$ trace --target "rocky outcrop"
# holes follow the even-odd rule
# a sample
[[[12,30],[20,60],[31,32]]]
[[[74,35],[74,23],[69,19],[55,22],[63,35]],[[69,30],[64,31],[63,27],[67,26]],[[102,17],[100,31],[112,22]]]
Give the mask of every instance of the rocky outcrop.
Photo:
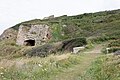
[[[5,30],[1,36],[0,35],[0,40],[14,40],[15,41],[16,40],[18,31],[13,29],[14,28],[10,28],[6,30]]]

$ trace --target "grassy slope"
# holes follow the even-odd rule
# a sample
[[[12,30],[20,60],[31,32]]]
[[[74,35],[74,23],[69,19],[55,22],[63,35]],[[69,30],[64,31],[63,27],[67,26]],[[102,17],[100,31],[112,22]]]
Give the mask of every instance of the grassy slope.
[[[98,44],[100,45],[96,45],[93,49],[83,52],[80,56],[81,60],[80,58],[80,63],[72,67],[65,70],[64,71],[64,72],[60,73],[62,74],[59,74],[51,79],[51,80],[55,79],[53,80],[79,80],[83,79],[83,75],[84,75],[88,68],[95,59],[101,55],[100,52],[101,54],[101,50],[103,46],[103,44]]]
[[[44,80],[74,80],[78,78],[80,78],[83,73],[88,67],[95,58],[101,54],[91,53],[84,53],[86,54],[75,55],[67,54],[51,56],[44,58],[32,57],[34,58],[25,58],[25,57],[10,59],[4,59],[0,61],[0,79],[13,80]],[[101,49],[100,46],[99,49]],[[91,50],[94,51],[94,50],[95,49]],[[5,63],[7,64],[4,64]]]
[[[82,78],[82,76],[88,68],[90,65],[93,60],[94,62],[94,59],[98,57],[98,54],[97,54],[91,53],[93,54],[87,54],[81,55],[80,59],[81,57],[80,63],[72,67],[65,70],[61,73],[49,80],[54,80],[52,79],[57,80],[77,80],[78,78],[78,80]]]
[[[66,15],[58,17],[57,17],[53,19],[48,19],[44,20],[36,19],[20,23],[20,24],[16,24],[18,25],[11,27],[17,30],[19,26],[21,24],[46,24],[50,25],[52,30],[53,40],[57,41],[70,38],[77,37],[94,37],[98,36],[103,37],[114,37],[118,38],[120,37],[119,33],[120,35],[120,10],[114,10],[112,11],[106,11],[94,13],[86,13],[81,15],[69,16],[64,16]],[[62,25],[67,25],[67,27],[63,27]],[[61,34],[65,33],[64,34],[64,35]]]
[[[96,59],[95,60],[94,62],[87,71],[85,75],[83,76],[83,80],[119,80],[120,78],[120,60],[119,56],[107,55],[103,55],[105,56],[102,56]]]
[[[20,57],[21,52],[25,50],[22,49],[27,49],[20,46],[15,45],[14,42],[6,41],[8,42],[4,41],[0,43],[0,79],[3,80],[17,80],[45,80],[54,79],[56,75],[57,74],[58,80],[62,79],[63,80],[62,78],[66,79],[67,78],[79,80],[81,78],[85,78],[95,80],[104,80],[107,78],[106,77],[110,80],[114,79],[119,80],[116,78],[119,78],[119,69],[120,69],[118,65],[119,65],[119,59],[115,57],[115,58],[110,56],[108,60],[111,64],[105,65],[107,63],[106,56],[97,60],[98,62],[92,65],[92,72],[90,72],[91,69],[86,72],[86,74],[82,76],[80,75],[84,74],[82,72],[86,71],[86,70],[91,63],[99,54],[93,53],[93,51],[85,53],[86,54],[80,55],[64,55],[64,57],[56,56],[58,57],[55,56],[43,58],[37,58],[39,57],[33,58]],[[85,14],[74,16],[64,16],[58,17],[54,19],[46,20],[41,20],[37,19],[21,23],[22,24],[38,24],[45,23],[51,26],[51,30],[52,29],[54,33],[52,33],[53,35],[53,41],[57,41],[65,39],[67,39],[75,37],[82,37],[93,38],[97,36],[102,37],[101,41],[109,37],[116,38],[120,38],[120,10],[116,10],[114,11],[108,11],[95,13]],[[103,75],[104,77],[99,76],[100,72],[107,72],[105,76]],[[118,75],[118,76],[112,77],[111,78],[112,74],[108,74],[114,69],[116,70],[112,72],[115,73],[112,75]],[[11,28],[13,28],[17,30],[20,24],[17,25]],[[113,60],[117,60],[117,67],[113,65],[116,65],[116,61],[114,62],[111,61]],[[62,27],[62,25],[66,25],[69,27]],[[65,35],[63,36],[60,34],[64,32]],[[96,49],[96,47],[94,51],[98,50]],[[104,61],[101,60],[104,59]],[[7,54],[9,53],[10,55]],[[95,79],[92,78],[94,77]],[[42,68],[41,66],[42,64]]]
[[[110,80],[118,80],[120,72],[119,71],[119,57],[112,57],[114,56],[107,57],[105,56],[97,59],[95,58],[100,57],[101,54],[99,54],[104,44],[97,44],[93,49],[85,51],[84,54],[73,55],[69,54],[57,55],[52,55],[44,58],[36,57],[29,58],[25,57],[20,57],[14,58],[16,57],[10,58],[9,54],[7,58],[1,56],[0,61],[0,80],[106,80],[107,78]],[[6,47],[10,45],[13,45],[7,42]],[[95,60],[96,60],[94,64],[90,64]],[[14,47],[14,48],[10,50],[18,49]],[[105,75],[101,74],[103,73],[107,74]],[[6,49],[5,51],[7,51]],[[90,66],[90,70],[89,68]],[[114,75],[116,76],[113,76]]]

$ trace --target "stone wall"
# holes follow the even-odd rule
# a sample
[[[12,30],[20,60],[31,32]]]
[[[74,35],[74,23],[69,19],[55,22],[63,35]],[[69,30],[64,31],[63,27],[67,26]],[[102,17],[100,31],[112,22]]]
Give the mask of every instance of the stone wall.
[[[19,45],[25,45],[30,42],[26,42],[31,40],[32,42],[32,39],[35,43],[35,47],[37,45],[41,45],[47,43],[45,42],[49,41],[50,37],[51,39],[50,29],[48,25],[42,24],[38,24],[40,25],[36,24],[36,25],[20,25],[18,34],[16,43]]]

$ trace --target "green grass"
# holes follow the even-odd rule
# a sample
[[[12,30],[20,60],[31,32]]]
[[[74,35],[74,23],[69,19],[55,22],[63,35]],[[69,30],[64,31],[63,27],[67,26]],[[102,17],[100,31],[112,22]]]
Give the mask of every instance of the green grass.
[[[96,59],[95,61],[91,66],[83,77],[83,80],[119,80],[120,78],[120,60],[119,56],[108,55],[110,56],[104,55],[106,56],[102,56]]]
[[[101,44],[97,44],[94,48],[87,50],[86,51],[79,54],[74,55],[72,54],[53,55],[49,55],[49,56],[44,58],[36,57],[26,58],[28,57],[16,57],[16,56],[9,58],[5,58],[5,56],[0,56],[3,57],[0,61],[0,80],[55,80],[53,79],[58,80],[119,80],[120,78],[120,66],[119,66],[120,61],[118,56],[111,56],[113,55],[108,56],[104,54],[102,55],[98,53],[96,53],[96,50],[97,48],[101,50],[103,46]],[[6,46],[10,45],[14,46],[18,46],[12,43],[12,44],[8,42],[7,44],[6,42]],[[15,47],[20,49],[19,47]],[[17,50],[16,48],[15,50]],[[92,50],[92,54],[91,52]],[[85,53],[86,52],[88,53]],[[100,56],[102,57],[99,57]],[[98,57],[100,58],[97,58]]]
[[[1,58],[0,65],[0,79],[3,80],[49,80],[58,79],[67,80],[67,79],[70,80],[70,79],[73,80],[79,77],[80,74],[81,76],[83,71],[84,72],[88,67],[91,63],[99,54],[92,54],[86,53],[84,54],[69,54],[55,55],[51,55],[47,57],[43,58],[38,57],[26,58],[28,57],[23,57],[8,59],[4,59],[2,60]],[[70,70],[73,69],[73,71]],[[5,62],[6,64],[3,63]],[[67,72],[69,73],[66,73]],[[74,76],[71,76],[72,75]],[[56,77],[57,75],[57,78]],[[67,78],[68,77],[70,78]]]
[[[100,48],[95,46],[96,48],[90,52],[80,55],[69,55],[65,54],[64,56],[60,57],[61,55],[57,56],[59,55],[49,56],[44,58],[36,57],[29,58],[25,57],[23,57],[24,52],[28,49],[32,49],[28,47],[18,46],[15,43],[15,41],[5,40],[4,41],[0,41],[0,80],[51,80],[49,79],[54,80],[57,75],[58,79],[72,80],[119,80],[120,78],[120,60],[118,56],[108,56],[106,55],[96,59],[97,60],[94,59],[100,55],[95,52]],[[114,10],[112,11],[108,11],[93,13],[86,13],[81,15],[71,16],[65,16],[57,17],[53,19],[49,19],[45,20],[36,19],[20,23],[12,27],[13,29],[18,31],[19,27],[20,24],[28,25],[31,24],[48,24],[51,28],[52,34],[52,38],[51,42],[64,41],[62,40],[68,39],[82,37],[84,37],[88,39],[88,48],[92,48],[94,43],[99,43],[111,40],[116,40],[120,38],[120,10]],[[117,42],[113,42],[108,46],[118,46],[119,41]],[[95,61],[91,66],[91,62],[93,61],[95,60]],[[62,26],[65,25],[67,26]],[[89,69],[87,68],[90,67]],[[83,73],[86,72],[85,74]]]
[[[23,47],[17,46],[15,42],[10,40],[9,41],[5,40],[6,41],[1,41],[0,44],[0,56],[4,56],[13,55]]]
[[[36,19],[28,21],[23,22],[12,27],[13,29],[17,30],[19,29],[19,25],[22,24],[46,24],[50,26],[51,28],[53,39],[52,41],[58,41],[71,38],[82,37],[87,37],[87,38],[91,37],[96,38],[96,37],[98,38],[94,40],[101,41],[103,41],[111,39],[119,39],[120,35],[120,16],[119,18],[120,14],[120,10],[113,10],[111,11],[107,11],[92,13],[85,13],[80,15],[70,16],[64,16],[56,17],[52,19],[48,19],[44,20]],[[66,27],[64,26],[62,25],[66,25]]]
[[[10,62],[14,61],[16,62],[12,64],[11,62],[11,65],[13,66],[5,66],[8,64],[4,65],[0,65],[0,79],[3,80],[50,80],[48,79],[56,76],[54,75],[58,75],[57,74],[64,71],[64,69],[70,68],[72,66],[78,64],[80,60],[80,56],[74,55],[67,56],[67,53],[66,55],[62,55],[67,57],[69,58],[66,58],[60,57],[64,59],[58,60],[61,58],[57,58],[57,54],[56,56],[51,56],[44,58],[35,57],[31,58],[19,58],[11,60],[8,61]]]
[[[25,52],[29,47],[21,46],[16,45],[16,42],[11,40],[3,40],[5,41],[0,41],[0,60],[3,59],[9,59],[16,58],[23,57],[23,56]]]

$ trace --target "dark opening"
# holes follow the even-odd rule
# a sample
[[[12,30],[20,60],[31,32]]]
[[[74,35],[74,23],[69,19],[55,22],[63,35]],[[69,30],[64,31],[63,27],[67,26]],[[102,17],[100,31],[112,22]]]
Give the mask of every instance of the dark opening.
[[[49,37],[49,34],[45,35],[48,37]]]
[[[49,40],[51,38],[50,34],[47,34],[46,36]]]
[[[27,46],[35,46],[35,40],[26,40],[25,42],[24,40],[24,45]]]

